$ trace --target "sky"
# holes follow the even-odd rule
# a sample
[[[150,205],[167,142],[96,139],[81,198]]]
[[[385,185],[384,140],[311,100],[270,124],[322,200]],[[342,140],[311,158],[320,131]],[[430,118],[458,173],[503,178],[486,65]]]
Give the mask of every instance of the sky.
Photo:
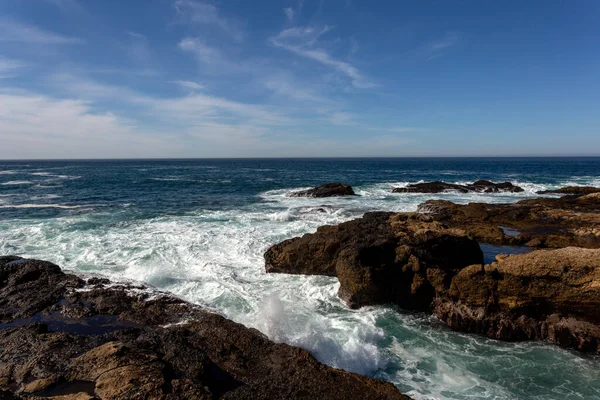
[[[0,5],[0,159],[103,158],[309,157],[600,155],[600,0],[491,1],[277,0],[100,0],[1,0]]]

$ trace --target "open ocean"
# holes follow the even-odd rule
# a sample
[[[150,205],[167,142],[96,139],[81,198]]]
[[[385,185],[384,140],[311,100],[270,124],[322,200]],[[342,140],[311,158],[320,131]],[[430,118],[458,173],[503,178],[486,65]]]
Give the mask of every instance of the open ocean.
[[[600,399],[600,359],[541,343],[507,343],[450,331],[430,316],[403,312],[391,307],[370,307],[350,311],[337,297],[338,284],[336,278],[265,274],[263,253],[271,244],[315,230],[321,224],[335,224],[361,216],[366,211],[413,211],[426,199],[441,198],[459,202],[511,202],[536,196],[535,191],[571,185],[600,186],[600,158],[519,158],[403,159],[144,160],[100,161],[0,161],[0,255],[10,254],[52,261],[66,269],[103,274],[114,280],[138,280],[212,309],[240,323],[257,328],[272,339],[306,348],[326,364],[393,382],[403,392],[420,399]],[[516,194],[446,194],[436,195],[392,194],[390,189],[421,181],[471,182],[478,179],[510,181],[526,190]],[[351,184],[359,196],[348,198],[310,199],[286,197],[289,192],[335,181]]]

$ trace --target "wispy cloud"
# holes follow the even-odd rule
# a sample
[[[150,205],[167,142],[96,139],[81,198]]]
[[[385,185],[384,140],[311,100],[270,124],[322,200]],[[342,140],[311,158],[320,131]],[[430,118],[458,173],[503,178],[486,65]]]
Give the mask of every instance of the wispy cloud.
[[[295,13],[294,9],[292,7],[288,7],[283,9],[284,13],[289,21],[293,21]]]
[[[242,41],[244,38],[244,33],[240,26],[240,24],[232,20],[221,15],[218,9],[214,5],[197,1],[189,0],[178,0],[173,4],[178,14],[192,23],[200,25],[205,25],[211,27],[215,27],[232,38],[237,41]]]
[[[332,69],[350,79],[353,86],[357,88],[372,88],[378,86],[366,77],[354,66],[348,62],[337,59],[324,49],[316,47],[318,41],[320,37],[331,30],[331,27],[326,26],[319,29],[312,27],[296,27],[283,30],[277,35],[270,38],[270,42],[275,46],[284,49],[302,57],[315,61]]]
[[[188,37],[183,39],[178,43],[178,47],[182,50],[192,54],[198,62],[209,65],[212,64],[228,64],[224,57],[219,49],[209,46],[202,40],[198,38],[192,38]]]
[[[204,85],[198,83],[193,81],[179,80],[175,80],[170,82],[184,88],[195,90],[200,90],[204,89]]]
[[[0,41],[9,42],[35,43],[44,44],[80,44],[85,42],[81,39],[64,35],[41,29],[35,26],[12,20],[6,19],[0,19]]]
[[[20,70],[28,66],[29,65],[21,61],[8,58],[0,57],[0,79],[14,77],[19,75]]]
[[[442,37],[436,40],[434,40],[426,44],[423,48],[423,52],[426,58],[429,60],[436,58],[444,54],[445,51],[452,47],[459,45],[463,39],[462,35],[455,32],[448,32]]]

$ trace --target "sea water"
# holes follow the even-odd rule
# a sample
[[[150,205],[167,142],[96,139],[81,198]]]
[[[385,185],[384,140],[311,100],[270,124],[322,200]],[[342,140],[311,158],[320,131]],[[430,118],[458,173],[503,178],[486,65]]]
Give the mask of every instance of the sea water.
[[[337,298],[338,282],[332,277],[265,274],[263,253],[269,246],[292,237],[315,231],[319,225],[336,224],[358,217],[368,211],[413,211],[427,199],[445,199],[457,202],[512,202],[537,196],[536,191],[570,185],[600,185],[600,158],[456,159],[429,159],[332,159],[52,161],[0,161],[0,253],[45,259],[70,270],[103,274],[114,280],[132,279],[143,282],[209,308],[247,326],[257,328],[273,340],[303,347],[329,365],[393,382],[403,392],[420,399],[600,399],[600,359],[542,343],[507,343],[450,331],[429,315],[411,313],[387,305],[350,310]],[[509,181],[526,189],[520,194],[394,194],[390,190],[410,183],[439,180],[458,184],[478,180]],[[327,199],[291,198],[288,193],[327,182],[350,183],[359,196]]]

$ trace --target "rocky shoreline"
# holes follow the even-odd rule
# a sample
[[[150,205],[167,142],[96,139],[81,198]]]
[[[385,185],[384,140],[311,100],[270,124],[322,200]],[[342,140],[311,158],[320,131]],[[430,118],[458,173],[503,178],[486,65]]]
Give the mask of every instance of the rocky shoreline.
[[[49,262],[11,257],[0,257],[0,399],[59,399],[64,400],[107,399],[407,399],[392,384],[322,365],[305,350],[272,342],[261,333],[167,294],[150,291],[142,285],[118,284],[99,278],[86,279],[61,271],[60,267]]]
[[[558,196],[524,200],[511,204],[473,203],[462,205],[440,200],[425,201],[414,213],[373,212],[339,225],[319,227],[316,232],[274,244],[264,255],[266,272],[334,276],[340,280],[339,296],[353,309],[369,305],[393,304],[405,310],[429,313],[454,330],[477,334],[504,341],[538,340],[593,354],[600,353],[600,194],[593,188],[574,187],[552,192]],[[13,399],[328,399],[407,399],[392,384],[323,365],[305,350],[272,342],[257,330],[244,327],[208,310],[139,284],[117,283],[98,277],[87,278],[65,272],[50,262],[7,256],[0,258],[0,398]],[[351,187],[343,184],[328,184],[290,195],[300,197],[325,197],[355,195]],[[486,193],[518,192],[519,187],[479,180],[463,189]],[[442,187],[434,182],[413,190],[436,190]]]
[[[540,340],[590,353],[600,353],[600,205],[600,195],[589,189],[578,190],[583,194],[520,201],[514,204],[495,204],[473,203],[462,205],[440,200],[430,200],[421,205],[417,213],[367,213],[361,218],[334,226],[321,226],[316,232],[284,241],[269,248],[265,254],[266,272],[336,276],[340,282],[339,296],[351,307],[391,303],[405,309],[431,313],[453,329],[507,341]],[[500,245],[499,250],[530,249],[513,255],[494,254],[497,260],[485,263],[480,245]]]

